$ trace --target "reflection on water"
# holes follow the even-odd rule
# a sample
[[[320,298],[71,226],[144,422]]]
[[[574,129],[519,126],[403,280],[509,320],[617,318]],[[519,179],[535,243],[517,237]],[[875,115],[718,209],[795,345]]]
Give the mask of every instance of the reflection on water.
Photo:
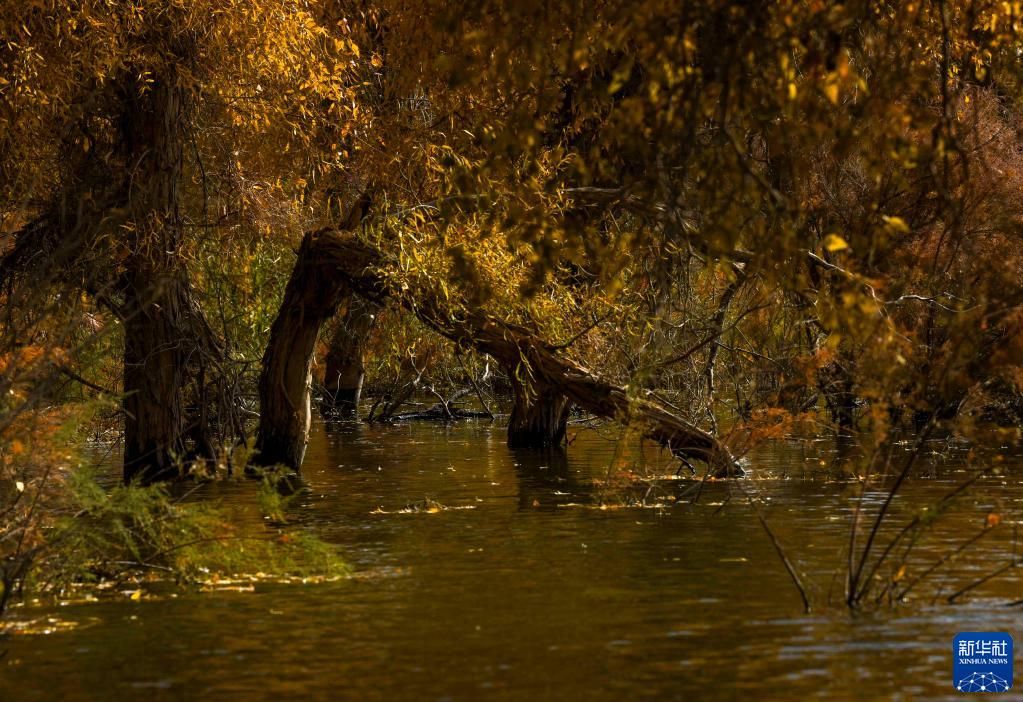
[[[591,432],[580,434],[567,454],[507,450],[501,430],[471,425],[375,427],[342,425],[315,433],[304,471],[308,489],[299,494],[289,513],[293,523],[339,545],[361,576],[342,583],[311,586],[258,585],[255,593],[186,594],[169,599],[22,610],[16,616],[77,623],[45,635],[13,636],[0,644],[0,700],[65,699],[178,699],[541,700],[861,698],[902,699],[952,697],[950,652],[953,635],[964,630],[1005,630],[1016,634],[1017,609],[1000,605],[1023,596],[1016,570],[977,589],[972,600],[955,607],[932,605],[930,597],[911,607],[852,618],[837,605],[804,617],[798,597],[741,490],[727,483],[707,483],[697,505],[675,504],[686,485],[641,490],[633,497],[662,508],[590,509],[603,499],[614,446]],[[856,488],[835,478],[841,473],[826,443],[775,443],[752,457],[758,478],[744,485],[764,499],[766,515],[819,602],[841,602],[843,558]],[[1016,478],[995,478],[983,485],[917,546],[913,563],[927,565],[977,532],[992,509],[1004,520],[978,548],[941,569],[935,583],[949,593],[1011,558],[1014,521],[1023,492]],[[928,463],[897,504],[896,517],[903,518],[939,498],[966,475],[956,458]],[[252,485],[209,485],[211,497],[255,510]],[[402,509],[432,503],[458,509]],[[992,482],[999,486],[999,501],[988,496]],[[867,500],[875,509],[883,494]]]

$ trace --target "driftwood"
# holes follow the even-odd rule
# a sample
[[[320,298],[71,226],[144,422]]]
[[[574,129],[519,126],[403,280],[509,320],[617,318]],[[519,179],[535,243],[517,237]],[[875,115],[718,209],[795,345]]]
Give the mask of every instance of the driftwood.
[[[728,449],[718,438],[687,421],[653,398],[631,396],[627,389],[607,382],[580,365],[560,355],[556,348],[525,327],[499,320],[470,305],[444,301],[426,285],[404,290],[381,269],[390,262],[385,255],[350,232],[327,229],[309,235],[310,254],[315,251],[316,260],[335,269],[339,277],[355,292],[379,304],[391,297],[417,315],[423,323],[461,347],[472,347],[493,357],[505,367],[520,368],[524,377],[537,386],[556,390],[571,402],[598,416],[641,426],[647,436],[670,450],[679,458],[703,461],[720,471],[741,474],[741,470]]]

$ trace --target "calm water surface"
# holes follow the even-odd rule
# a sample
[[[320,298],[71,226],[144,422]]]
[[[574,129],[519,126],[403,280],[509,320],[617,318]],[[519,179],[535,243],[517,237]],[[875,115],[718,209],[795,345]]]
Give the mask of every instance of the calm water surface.
[[[258,585],[255,592],[187,593],[171,598],[15,610],[14,618],[77,623],[77,627],[48,634],[14,635],[0,643],[0,700],[216,700],[351,699],[356,700],[957,699],[951,687],[951,639],[960,630],[1008,630],[1023,647],[1020,610],[1003,604],[1023,596],[1018,570],[982,586],[963,605],[937,605],[929,595],[911,606],[851,618],[840,606],[842,560],[856,488],[838,478],[827,443],[777,443],[752,456],[757,478],[739,484],[707,484],[696,505],[673,504],[657,489],[637,496],[663,508],[593,509],[611,496],[603,486],[615,446],[592,432],[580,433],[564,462],[541,454],[509,452],[501,430],[472,424],[446,428],[423,424],[397,427],[317,427],[303,471],[309,486],[289,512],[291,523],[338,545],[360,576],[328,585]],[[912,563],[926,565],[979,531],[990,509],[1001,515],[1003,524],[941,571],[946,594],[1008,562],[1023,491],[1018,467],[1008,477],[988,479],[918,546]],[[932,460],[907,487],[896,516],[908,515],[944,494],[967,475],[955,451],[952,459]],[[765,514],[822,607],[808,616],[745,495],[765,497]],[[213,497],[256,513],[252,484],[208,486]],[[430,499],[451,509],[406,511]],[[690,485],[674,484],[664,489],[676,496]]]

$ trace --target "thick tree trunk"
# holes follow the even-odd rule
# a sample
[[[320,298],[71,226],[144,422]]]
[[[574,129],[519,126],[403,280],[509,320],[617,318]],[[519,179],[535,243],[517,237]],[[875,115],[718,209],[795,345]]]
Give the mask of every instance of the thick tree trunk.
[[[350,294],[344,278],[336,274],[336,263],[324,257],[320,240],[321,232],[305,234],[264,354],[259,385],[261,413],[253,462],[258,465],[283,465],[295,470],[300,468],[305,452],[311,420],[311,371],[316,341],[321,328],[335,313],[344,296]],[[369,207],[369,198],[362,198],[352,209],[345,226],[353,228],[362,220]]]
[[[136,164],[130,204],[133,241],[123,280],[125,335],[123,405],[125,416],[124,479],[148,482],[174,477],[184,456],[184,424],[183,387],[186,359],[183,349],[184,307],[187,303],[187,279],[178,249],[180,244],[179,186],[183,159],[184,92],[172,74],[148,86],[130,83],[126,90],[123,138],[128,162]]]
[[[364,358],[364,347],[375,319],[378,306],[359,297],[352,297],[331,338],[325,361],[324,390],[324,405],[326,410],[343,418],[358,419],[358,410],[365,373]]]
[[[513,392],[513,405],[507,432],[507,441],[510,448],[542,448],[559,447],[565,440],[569,410],[569,400],[555,388],[537,384],[527,385],[518,380],[513,371],[508,374],[512,378]]]
[[[506,368],[516,368],[522,363],[533,383],[556,391],[568,400],[599,416],[627,423],[634,422],[642,426],[647,436],[657,441],[680,457],[702,460],[724,471],[741,471],[728,450],[716,437],[695,426],[651,398],[631,396],[626,389],[607,383],[579,365],[561,356],[556,349],[525,328],[496,319],[466,303],[440,302],[441,296],[434,294],[425,285],[412,293],[402,290],[379,271],[380,266],[389,262],[382,253],[354,237],[330,230],[323,230],[315,234],[319,260],[331,262],[337,273],[347,281],[354,291],[377,302],[393,296],[431,328],[459,345],[472,346],[490,355]]]
[[[334,314],[341,299],[347,292],[347,285],[316,259],[313,235],[306,235],[298,254],[298,259],[284,294],[279,313],[271,329],[270,339],[264,355],[259,386],[261,411],[254,462],[261,465],[281,464],[293,469],[300,468],[304,456],[311,420],[311,372],[315,346],[320,329]]]
[[[124,363],[123,375],[124,397],[122,403],[125,415],[124,460],[124,478],[127,483],[138,478],[144,483],[175,478],[179,473],[179,464],[185,459],[183,391],[185,362],[182,337],[181,283],[164,272],[140,266],[129,274],[129,280],[125,289],[126,305]]]

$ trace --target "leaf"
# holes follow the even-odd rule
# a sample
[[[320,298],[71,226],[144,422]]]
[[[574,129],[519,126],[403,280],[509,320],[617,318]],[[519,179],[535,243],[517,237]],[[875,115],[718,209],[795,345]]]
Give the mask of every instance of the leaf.
[[[895,574],[893,578],[893,582],[898,582],[902,580],[905,576],[906,572],[906,566],[902,565]]]
[[[14,439],[11,443],[11,452],[15,455],[21,454],[24,450],[24,445],[19,439]]]
[[[888,228],[894,231],[905,234],[909,233],[911,231],[909,226],[902,217],[892,216],[882,216],[882,218]]]
[[[992,528],[996,526],[1000,523],[1001,519],[1000,515],[994,512],[990,512],[986,517],[985,523],[987,528]]]
[[[16,481],[15,484],[16,489],[20,494],[20,492],[24,492],[25,488],[25,483],[21,481]]]
[[[837,104],[839,99],[839,86],[835,83],[830,83],[824,87],[824,92],[829,101],[833,104]]]
[[[133,591],[129,598],[133,601],[137,601],[141,600],[142,596],[142,591],[141,589]]]
[[[845,239],[837,234],[833,233],[826,236],[823,243],[825,249],[829,252],[836,252],[850,248]]]

